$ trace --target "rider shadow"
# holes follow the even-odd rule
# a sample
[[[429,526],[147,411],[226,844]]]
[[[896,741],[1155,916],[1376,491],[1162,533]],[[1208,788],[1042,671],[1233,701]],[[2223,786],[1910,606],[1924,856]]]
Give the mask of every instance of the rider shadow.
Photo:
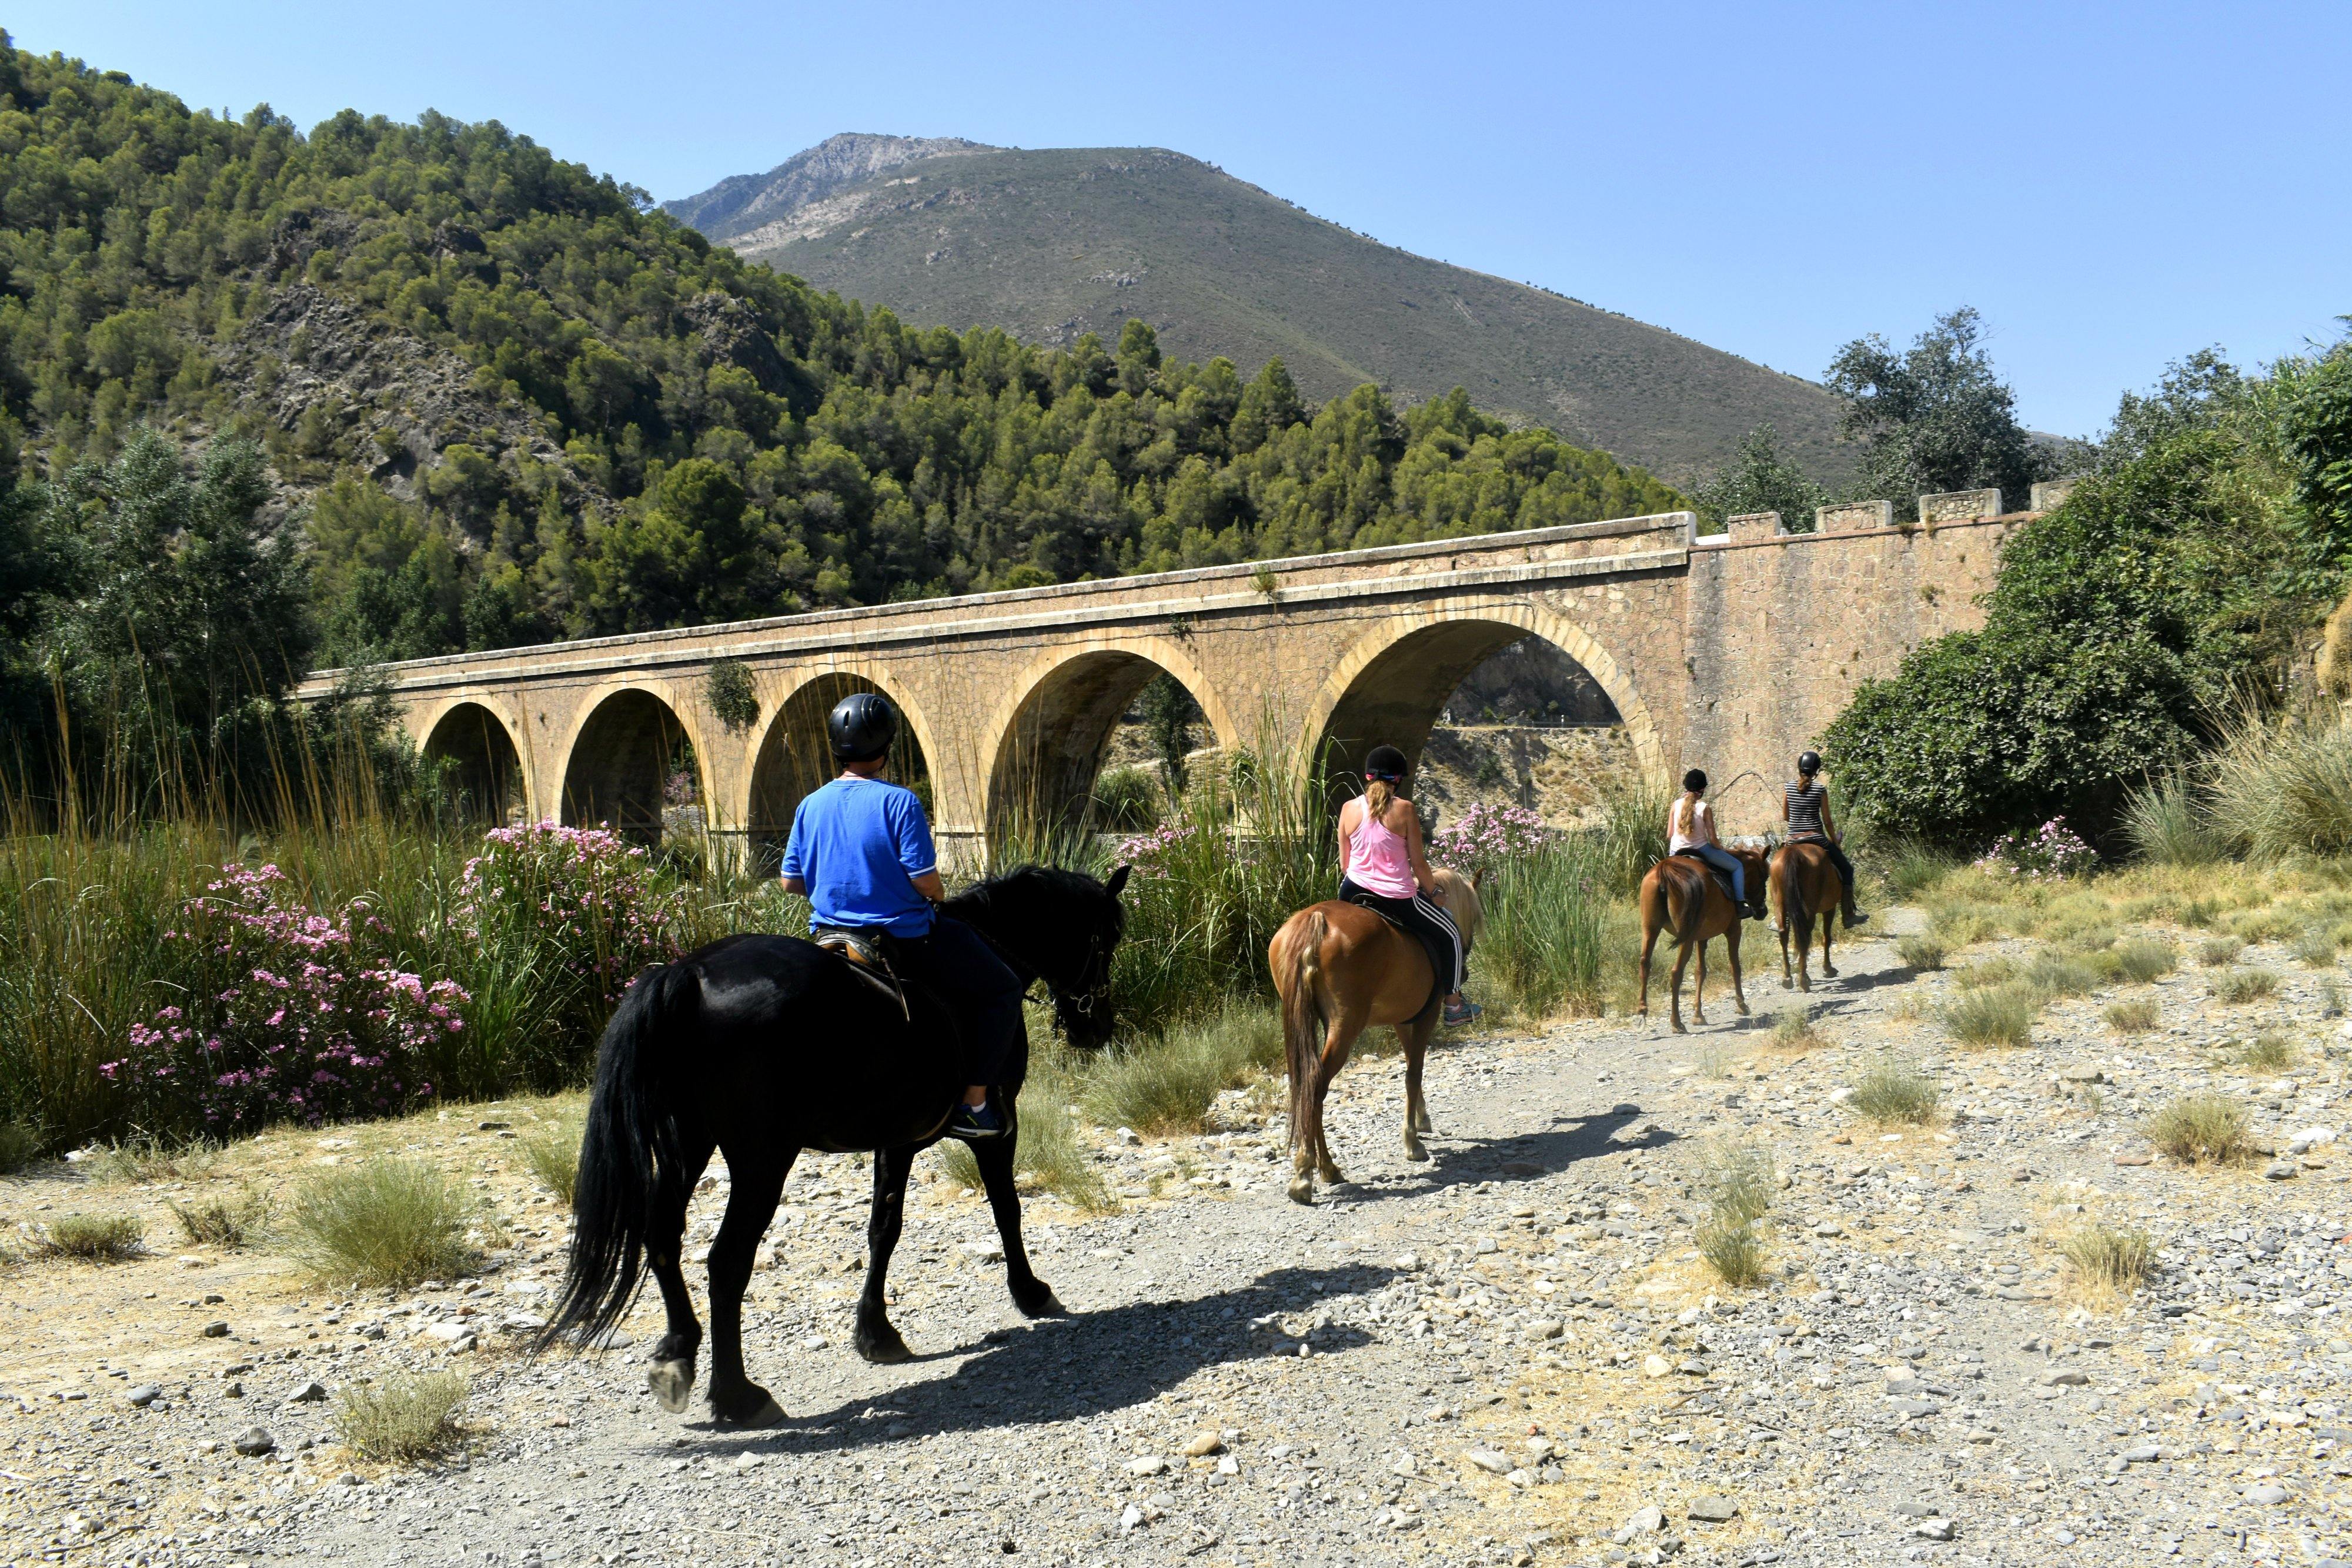
[[[1441,1141],[1442,1134],[1426,1134],[1432,1162],[1425,1171],[1408,1172],[1402,1184],[1422,1190],[1455,1186],[1538,1180],[1593,1159],[1665,1147],[1681,1140],[1681,1134],[1653,1124],[1637,1138],[1618,1138],[1615,1134],[1647,1113],[1635,1112],[1554,1118],[1553,1129],[1504,1138],[1457,1138]],[[1351,1184],[1325,1189],[1324,1200],[1339,1207],[1388,1200],[1396,1183]]]
[[[792,1416],[780,1427],[749,1432],[704,1420],[692,1425],[722,1439],[709,1454],[751,1450],[806,1455],[852,1451],[937,1435],[993,1430],[1010,1424],[1078,1421],[1150,1401],[1207,1366],[1267,1356],[1250,1320],[1271,1313],[1308,1312],[1321,1295],[1376,1291],[1395,1276],[1386,1265],[1274,1270],[1244,1286],[1188,1300],[1138,1301],[1065,1317],[1048,1318],[981,1336],[983,1348],[950,1371],[910,1381],[884,1395],[847,1398],[832,1408]],[[1310,1333],[1315,1354],[1346,1351],[1374,1343],[1361,1329],[1330,1323]]]

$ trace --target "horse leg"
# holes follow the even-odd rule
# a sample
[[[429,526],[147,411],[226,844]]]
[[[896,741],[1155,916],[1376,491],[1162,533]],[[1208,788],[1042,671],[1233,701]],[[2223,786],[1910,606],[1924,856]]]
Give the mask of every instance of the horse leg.
[[[1706,953],[1708,942],[1703,936],[1696,944],[1696,958],[1693,1017],[1695,1022],[1704,1025],[1706,1021],[1704,1013],[1704,988],[1706,976]]]
[[[1433,1022],[1399,1026],[1406,1058],[1404,1129],[1403,1147],[1406,1159],[1415,1162],[1425,1162],[1430,1158],[1418,1134],[1431,1127],[1423,1089],[1423,1071],[1425,1056],[1434,1028]]]
[[[1749,1016],[1750,1010],[1745,1000],[1740,950],[1742,931],[1740,922],[1736,918],[1726,935],[1727,955],[1734,984],[1736,1009],[1739,1016]]]
[[[1678,944],[1670,977],[1670,1020],[1673,1032],[1686,1033],[1680,1009],[1680,990],[1686,967],[1692,955],[1693,944],[1685,939]]]
[[[1782,961],[1782,986],[1784,990],[1793,988],[1790,937],[1790,932],[1786,894],[1784,893],[1776,925]]]
[[[1315,1129],[1314,1140],[1317,1176],[1327,1185],[1339,1185],[1347,1179],[1330,1155],[1328,1145],[1325,1122],[1325,1100],[1330,1086],[1338,1075],[1340,1063],[1331,1063],[1327,1070],[1318,1071],[1316,1088],[1314,1114]]]
[[[1014,1173],[1018,1125],[1017,1117],[1006,1136],[979,1141],[971,1145],[999,1234],[1006,1265],[1008,1289],[1017,1308],[1029,1317],[1057,1316],[1066,1312],[1048,1285],[1034,1275],[1024,1244],[1021,1223],[1022,1216]]]
[[[1800,916],[1796,924],[1795,936],[1797,977],[1799,990],[1810,994],[1810,972],[1812,915],[1809,913]]]
[[[767,1391],[749,1380],[744,1372],[741,1342],[741,1308],[760,1239],[770,1224],[797,1149],[787,1148],[781,1160],[756,1155],[744,1164],[730,1159],[732,1180],[727,1207],[709,1255],[709,1267],[712,1335],[711,1407],[719,1420],[751,1427],[767,1427],[783,1419],[784,1411]]]
[[[1323,1137],[1324,1100],[1330,1082],[1347,1058],[1354,1040],[1366,1025],[1369,1012],[1361,1006],[1350,1007],[1343,1003],[1337,1007],[1327,1026],[1324,1047],[1311,1065],[1312,1082],[1294,1087],[1303,1125],[1293,1129],[1294,1172],[1287,1194],[1295,1202],[1312,1204],[1314,1177],[1320,1173],[1328,1183],[1342,1179],[1324,1147]]]
[[[688,1148],[679,1176],[679,1199],[674,1208],[666,1208],[651,1216],[646,1244],[648,1265],[662,1296],[666,1313],[666,1332],[654,1348],[647,1385],[666,1412],[679,1414],[687,1409],[695,1378],[697,1356],[703,1334],[695,1315],[681,1266],[681,1247],[690,1197],[716,1145],[707,1142]]]
[[[1653,952],[1662,926],[1648,923],[1645,911],[1643,939],[1639,964],[1639,986],[1640,995],[1635,1016],[1647,1018],[1649,1010],[1647,998],[1651,974]]]
[[[874,1193],[869,1217],[867,1270],[856,1309],[854,1344],[859,1354],[870,1363],[886,1364],[909,1361],[913,1354],[887,1319],[886,1294],[887,1268],[902,1230],[905,1193],[917,1149],[913,1145],[876,1151]]]
[[[1832,913],[1825,913],[1822,919],[1822,965],[1825,977],[1835,977],[1839,972],[1831,961],[1832,929],[1835,924]]]

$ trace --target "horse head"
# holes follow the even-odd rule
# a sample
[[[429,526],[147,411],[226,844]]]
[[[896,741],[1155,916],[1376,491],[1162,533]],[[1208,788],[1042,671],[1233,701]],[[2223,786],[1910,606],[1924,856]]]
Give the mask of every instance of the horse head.
[[[1024,979],[1043,978],[1050,990],[1058,1024],[1072,1046],[1091,1051],[1108,1042],[1115,1019],[1109,991],[1113,960],[1124,931],[1125,911],[1120,897],[1131,868],[1119,865],[1106,883],[1072,870],[1030,865],[988,879],[947,902],[946,910],[981,931]]]

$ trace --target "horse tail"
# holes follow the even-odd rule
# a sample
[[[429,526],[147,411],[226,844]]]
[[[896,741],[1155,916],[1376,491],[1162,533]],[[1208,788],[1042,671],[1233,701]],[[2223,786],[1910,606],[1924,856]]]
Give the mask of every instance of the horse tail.
[[[1321,977],[1320,948],[1328,936],[1328,921],[1318,909],[1309,908],[1299,917],[1292,946],[1287,984],[1282,987],[1282,1016],[1289,1083],[1289,1137],[1294,1147],[1307,1124],[1326,1025],[1316,995]]]
[[[1801,931],[1806,930],[1810,914],[1805,890],[1805,883],[1810,859],[1792,846],[1784,852],[1785,871],[1783,880],[1783,922],[1792,929]]]
[[[699,978],[693,968],[677,963],[649,967],[637,977],[608,1024],[600,1047],[597,1073],[580,1150],[571,1249],[554,1312],[532,1345],[536,1352],[568,1335],[592,1344],[614,1329],[633,1301],[645,1273],[647,1238],[655,1215],[686,1203],[683,1140],[663,1062],[676,1058],[678,1029],[699,1014]]]

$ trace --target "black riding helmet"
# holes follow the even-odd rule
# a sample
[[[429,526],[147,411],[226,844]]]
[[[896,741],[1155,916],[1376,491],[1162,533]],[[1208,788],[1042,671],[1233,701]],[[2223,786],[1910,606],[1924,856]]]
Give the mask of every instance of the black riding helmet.
[[[1408,761],[1402,750],[1392,746],[1384,744],[1374,747],[1365,757],[1364,772],[1367,779],[1381,778],[1393,782],[1401,780],[1408,770]]]
[[[1797,759],[1797,766],[1801,777],[1810,778],[1820,772],[1822,763],[1820,755],[1811,749],[1801,753]]]
[[[1683,786],[1685,791],[1703,794],[1708,786],[1708,777],[1702,769],[1693,768],[1686,772],[1683,779]]]
[[[887,752],[898,732],[898,716],[892,705],[877,693],[859,692],[845,697],[832,709],[826,723],[832,754],[841,761],[866,761]]]

